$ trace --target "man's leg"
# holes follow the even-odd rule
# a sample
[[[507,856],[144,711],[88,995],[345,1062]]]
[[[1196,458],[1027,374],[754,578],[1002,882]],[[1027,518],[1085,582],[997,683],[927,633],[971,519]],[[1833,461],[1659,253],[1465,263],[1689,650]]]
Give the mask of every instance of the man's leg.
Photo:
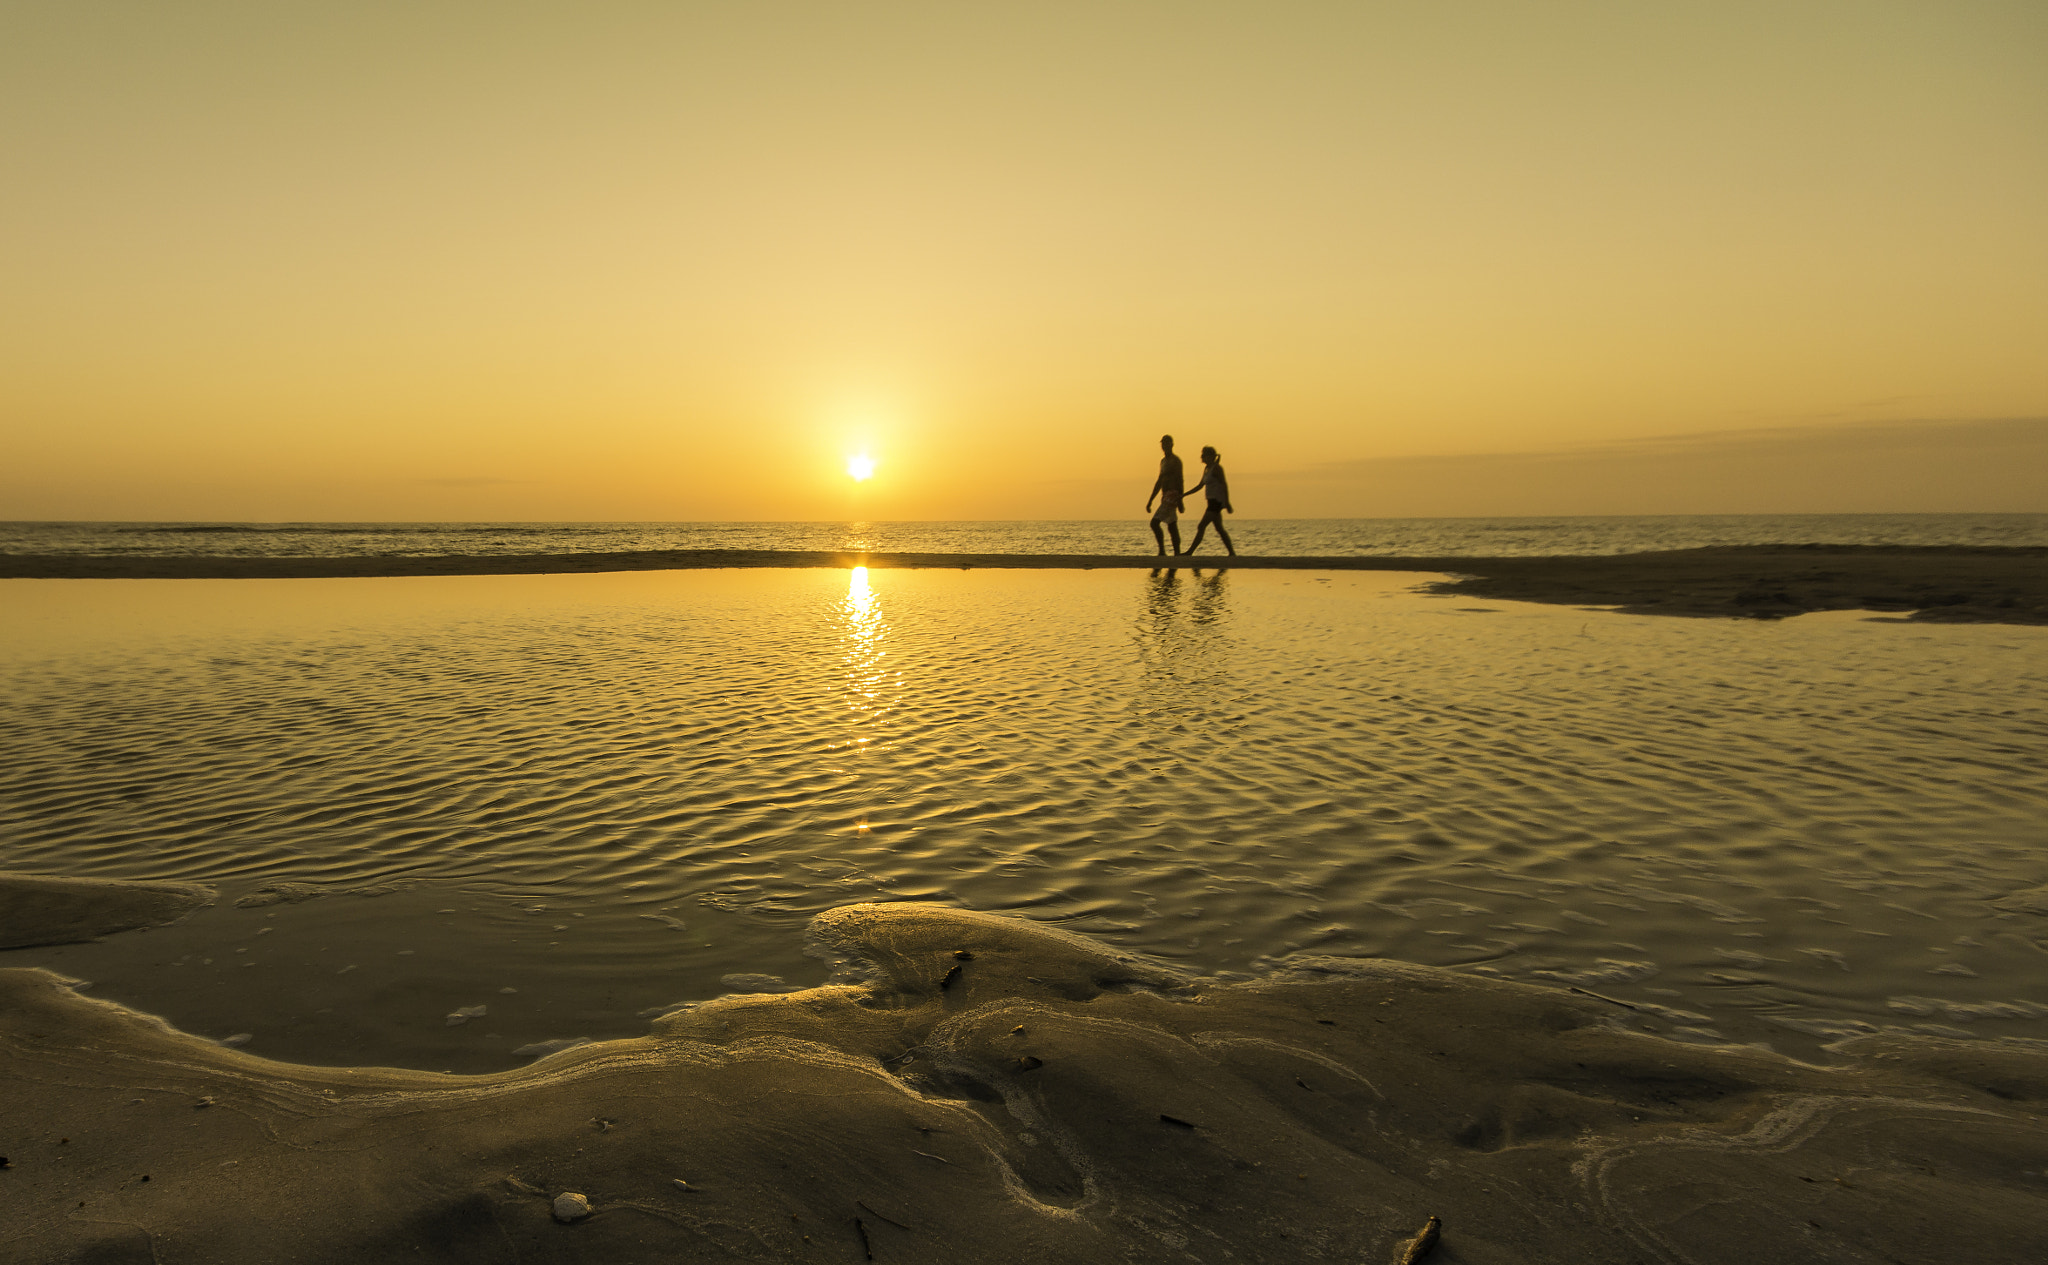
[[[1180,538],[1178,527],[1177,512],[1166,504],[1162,504],[1151,520],[1151,525],[1160,556],[1167,555],[1166,540],[1162,533],[1162,525],[1166,534],[1171,535],[1172,545],[1172,552],[1176,557],[1181,553]]]

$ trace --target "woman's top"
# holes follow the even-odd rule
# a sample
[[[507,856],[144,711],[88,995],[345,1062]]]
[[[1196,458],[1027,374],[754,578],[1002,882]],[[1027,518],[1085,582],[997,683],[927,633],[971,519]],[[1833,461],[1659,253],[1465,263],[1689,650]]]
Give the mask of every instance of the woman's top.
[[[1229,505],[1229,498],[1226,475],[1219,461],[1206,465],[1201,479],[1195,487],[1204,491],[1208,501],[1221,505]]]

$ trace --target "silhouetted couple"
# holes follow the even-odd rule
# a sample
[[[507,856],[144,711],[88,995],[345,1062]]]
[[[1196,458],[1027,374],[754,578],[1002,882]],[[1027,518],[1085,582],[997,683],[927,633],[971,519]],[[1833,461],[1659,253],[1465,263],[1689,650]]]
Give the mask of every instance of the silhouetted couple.
[[[1184,498],[1199,490],[1206,494],[1207,508],[1199,522],[1195,539],[1184,553],[1193,554],[1212,524],[1230,556],[1235,556],[1234,546],[1223,525],[1222,514],[1235,511],[1230,502],[1226,477],[1216,448],[1205,446],[1199,452],[1205,468],[1201,478],[1194,487],[1183,489],[1183,463],[1175,453],[1173,436],[1165,435],[1160,441],[1163,454],[1159,474],[1145,507],[1151,511],[1155,497],[1160,505],[1149,522],[1160,556],[1167,556],[1167,537],[1171,537],[1173,556],[1182,556],[1177,514],[1181,511]]]

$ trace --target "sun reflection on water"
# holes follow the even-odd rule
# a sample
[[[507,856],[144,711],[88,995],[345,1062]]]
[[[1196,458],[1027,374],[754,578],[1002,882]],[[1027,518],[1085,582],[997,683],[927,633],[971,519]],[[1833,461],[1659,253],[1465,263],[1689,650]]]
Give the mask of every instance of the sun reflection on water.
[[[887,630],[878,596],[870,584],[867,566],[855,566],[851,572],[848,591],[842,607],[845,626],[842,656],[847,700],[854,732],[844,749],[856,754],[870,751],[875,727],[885,716],[889,705],[885,693],[886,678],[882,640]],[[865,812],[854,822],[855,833],[866,834],[871,829]]]
[[[844,625],[842,656],[847,703],[856,732],[849,745],[864,750],[873,739],[872,729],[886,711],[883,637],[887,630],[879,597],[871,585],[867,566],[858,566],[852,569],[847,595],[842,606]]]
[[[851,572],[847,608],[856,623],[866,618],[873,605],[874,597],[869,581],[867,566],[855,566]]]

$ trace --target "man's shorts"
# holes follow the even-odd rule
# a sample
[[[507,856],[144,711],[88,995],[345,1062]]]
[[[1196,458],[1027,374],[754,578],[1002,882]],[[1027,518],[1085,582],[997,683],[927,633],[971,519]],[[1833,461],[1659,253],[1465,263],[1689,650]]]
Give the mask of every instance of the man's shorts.
[[[1181,507],[1178,500],[1163,500],[1150,521],[1154,524],[1171,525],[1177,525],[1177,514]]]

